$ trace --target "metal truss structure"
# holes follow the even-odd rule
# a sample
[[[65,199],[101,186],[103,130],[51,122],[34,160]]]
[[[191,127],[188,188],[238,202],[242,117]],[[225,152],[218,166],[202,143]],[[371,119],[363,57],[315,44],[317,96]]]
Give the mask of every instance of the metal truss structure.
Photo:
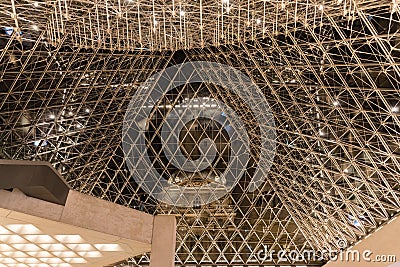
[[[398,214],[400,206],[400,121],[399,10],[397,1],[353,0],[318,1],[308,0],[217,0],[175,1],[101,0],[93,2],[80,0],[34,1],[0,1],[0,158],[50,161],[76,190],[147,212],[178,214],[177,262],[177,266],[253,266],[262,264],[255,254],[266,245],[272,250],[339,249],[338,241],[345,241],[349,245],[363,238]],[[179,88],[174,96],[181,96],[183,91],[189,97],[216,97],[236,111],[243,120],[251,140],[251,157],[246,173],[229,194],[211,204],[186,208],[174,207],[155,201],[136,184],[125,164],[121,141],[122,125],[128,103],[142,83],[153,74],[172,65],[191,61],[210,61],[229,65],[248,75],[262,90],[274,115],[277,139],[275,159],[262,188],[248,193],[247,188],[254,167],[260,158],[257,120],[235,94],[204,84]],[[211,120],[206,120],[186,128],[187,155],[194,158],[198,153],[198,138],[219,136],[217,146],[224,147],[229,141],[226,134]],[[158,152],[157,144],[149,143],[155,163],[166,170],[166,179],[189,186],[194,181],[169,169]],[[169,96],[155,108],[152,136],[157,136],[157,130],[166,118],[165,111]],[[320,266],[324,261],[298,261],[278,264]],[[127,261],[134,266],[146,266],[148,259],[144,256]],[[223,161],[210,169],[206,179],[217,179],[211,174],[224,168]],[[224,160],[224,149],[218,152]]]

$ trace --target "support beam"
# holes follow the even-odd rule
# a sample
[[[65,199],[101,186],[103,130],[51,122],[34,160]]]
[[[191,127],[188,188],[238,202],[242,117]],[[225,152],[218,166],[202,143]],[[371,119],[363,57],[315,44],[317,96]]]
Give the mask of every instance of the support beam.
[[[151,250],[150,267],[174,267],[175,257],[176,231],[176,220],[175,216],[171,215],[159,215],[155,216],[153,226],[153,232]]]

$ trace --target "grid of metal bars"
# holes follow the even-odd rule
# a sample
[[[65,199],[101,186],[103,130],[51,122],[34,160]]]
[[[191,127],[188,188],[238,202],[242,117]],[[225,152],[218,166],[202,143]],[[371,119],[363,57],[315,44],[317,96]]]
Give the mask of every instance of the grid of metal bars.
[[[176,263],[183,266],[227,264],[250,265],[262,264],[255,255],[265,245],[276,250],[282,249],[335,248],[339,239],[351,244],[366,236],[399,212],[400,109],[399,96],[399,10],[397,1],[258,1],[252,0],[232,1],[65,1],[12,1],[0,2],[0,156],[4,158],[51,161],[75,189],[127,206],[153,213],[173,213],[178,215],[178,238]],[[274,113],[277,135],[277,154],[264,186],[253,193],[246,192],[246,185],[251,176],[251,168],[230,194],[212,204],[184,209],[167,206],[152,199],[136,185],[125,165],[121,145],[122,122],[127,105],[140,84],[157,71],[178,63],[200,60],[218,62],[237,68],[250,77],[261,88]],[[257,137],[255,119],[243,114],[250,136]],[[132,265],[146,264],[147,256],[130,260]],[[257,143],[254,137],[252,155],[255,165],[258,157]],[[301,262],[301,265],[321,265],[323,262]],[[240,112],[240,100],[230,104]]]

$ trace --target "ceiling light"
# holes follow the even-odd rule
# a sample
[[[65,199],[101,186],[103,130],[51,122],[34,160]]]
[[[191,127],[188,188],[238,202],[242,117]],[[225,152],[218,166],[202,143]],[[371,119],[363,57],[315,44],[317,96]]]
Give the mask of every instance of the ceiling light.
[[[79,255],[83,257],[90,258],[98,258],[104,256],[98,251],[85,251],[81,252],[78,252]]]
[[[339,104],[339,102],[337,101],[333,101],[333,105],[336,106],[340,105]]]
[[[256,22],[257,24],[261,24],[261,19],[257,19]]]
[[[10,224],[12,225],[7,225],[6,228],[18,234],[39,234],[41,233],[39,229],[33,225],[31,224]]]
[[[28,243],[30,244],[15,244],[11,246],[18,250],[22,251],[31,252],[41,251],[41,248],[34,244]]]
[[[321,12],[324,8],[324,6],[323,5],[319,5],[319,9]]]
[[[89,244],[67,244],[67,248],[68,247],[73,250],[80,251],[92,251],[96,249],[91,245]]]
[[[135,240],[126,239],[121,243],[112,243],[122,238],[121,237],[86,229],[80,227],[29,215],[19,214],[18,219],[14,219],[13,210],[0,215],[0,267],[6,266],[31,267],[66,267],[81,266],[81,264],[87,264],[91,266],[102,266],[109,265],[104,263],[109,263],[115,259],[122,259],[131,253],[135,255],[144,248],[143,246],[150,248],[150,244]],[[34,222],[27,223],[30,219]]]
[[[0,241],[9,243],[7,244],[0,244],[0,265],[5,264],[9,266],[16,264],[15,266],[25,266],[25,264],[31,266],[61,266],[70,267],[76,264],[82,264],[86,263],[92,258],[97,258],[104,257],[103,253],[122,252],[125,250],[118,244],[94,244],[86,243],[82,236],[76,234],[72,235],[50,235],[44,234],[36,227],[30,224],[8,224],[10,225],[0,226]],[[36,234],[25,234],[31,231]]]
[[[82,243],[84,242],[83,238],[79,235],[55,235],[54,238],[58,241],[62,243],[72,243],[76,244],[78,243]]]
[[[64,258],[65,261],[69,263],[76,264],[80,264],[87,263],[87,261],[83,258]]]
[[[37,2],[35,2],[33,3],[34,7],[39,7],[39,3]]]
[[[44,257],[42,258],[48,257],[52,257],[54,256],[50,253],[46,251],[35,251],[33,252],[27,252],[28,255],[32,257]],[[55,255],[55,252],[52,253]]]
[[[36,243],[53,243],[56,241],[53,238],[47,235],[25,235],[24,238],[31,242]]]
[[[181,10],[183,11],[180,11],[180,16],[185,16],[185,11]]]
[[[14,244],[23,244],[27,243],[27,241],[19,236],[17,235],[1,235],[0,237],[0,241],[5,243]]]
[[[13,233],[3,227],[1,225],[0,228],[0,234],[10,234]],[[0,243],[0,252],[2,250],[1,247],[2,246]]]
[[[399,107],[395,106],[390,110],[393,112],[398,112],[399,111]]]
[[[0,244],[0,250],[2,253],[8,251],[15,251],[13,250],[15,249],[10,246],[6,244]]]

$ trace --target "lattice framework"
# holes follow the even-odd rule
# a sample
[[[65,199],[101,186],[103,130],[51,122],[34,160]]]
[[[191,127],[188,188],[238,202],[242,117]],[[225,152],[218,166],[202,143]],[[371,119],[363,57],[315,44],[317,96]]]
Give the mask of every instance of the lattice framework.
[[[264,244],[274,249],[335,248],[338,237],[352,243],[364,237],[399,212],[399,75],[398,13],[397,2],[367,1],[328,2],[298,1],[199,1],[195,3],[182,2],[184,13],[171,14],[182,9],[173,3],[157,1],[153,2],[122,2],[120,10],[117,2],[50,1],[46,2],[14,1],[1,3],[0,20],[2,28],[0,62],[0,155],[4,158],[35,160],[47,160],[53,163],[75,189],[124,205],[154,213],[179,213],[178,229],[177,264],[187,266],[199,264],[258,264],[255,254]],[[121,126],[125,109],[138,86],[152,74],[170,65],[194,60],[207,60],[227,64],[243,71],[259,85],[271,105],[277,129],[277,154],[265,186],[252,194],[245,192],[247,176],[229,195],[217,202],[203,207],[180,209],[157,203],[136,186],[125,167],[121,145]],[[147,264],[145,258],[131,261]],[[254,122],[250,117],[246,123],[253,126]],[[154,13],[158,22],[154,31]],[[204,15],[201,28],[200,13]],[[185,31],[173,26],[182,25]],[[226,14],[227,2],[231,8]],[[178,48],[187,50],[174,52]]]

